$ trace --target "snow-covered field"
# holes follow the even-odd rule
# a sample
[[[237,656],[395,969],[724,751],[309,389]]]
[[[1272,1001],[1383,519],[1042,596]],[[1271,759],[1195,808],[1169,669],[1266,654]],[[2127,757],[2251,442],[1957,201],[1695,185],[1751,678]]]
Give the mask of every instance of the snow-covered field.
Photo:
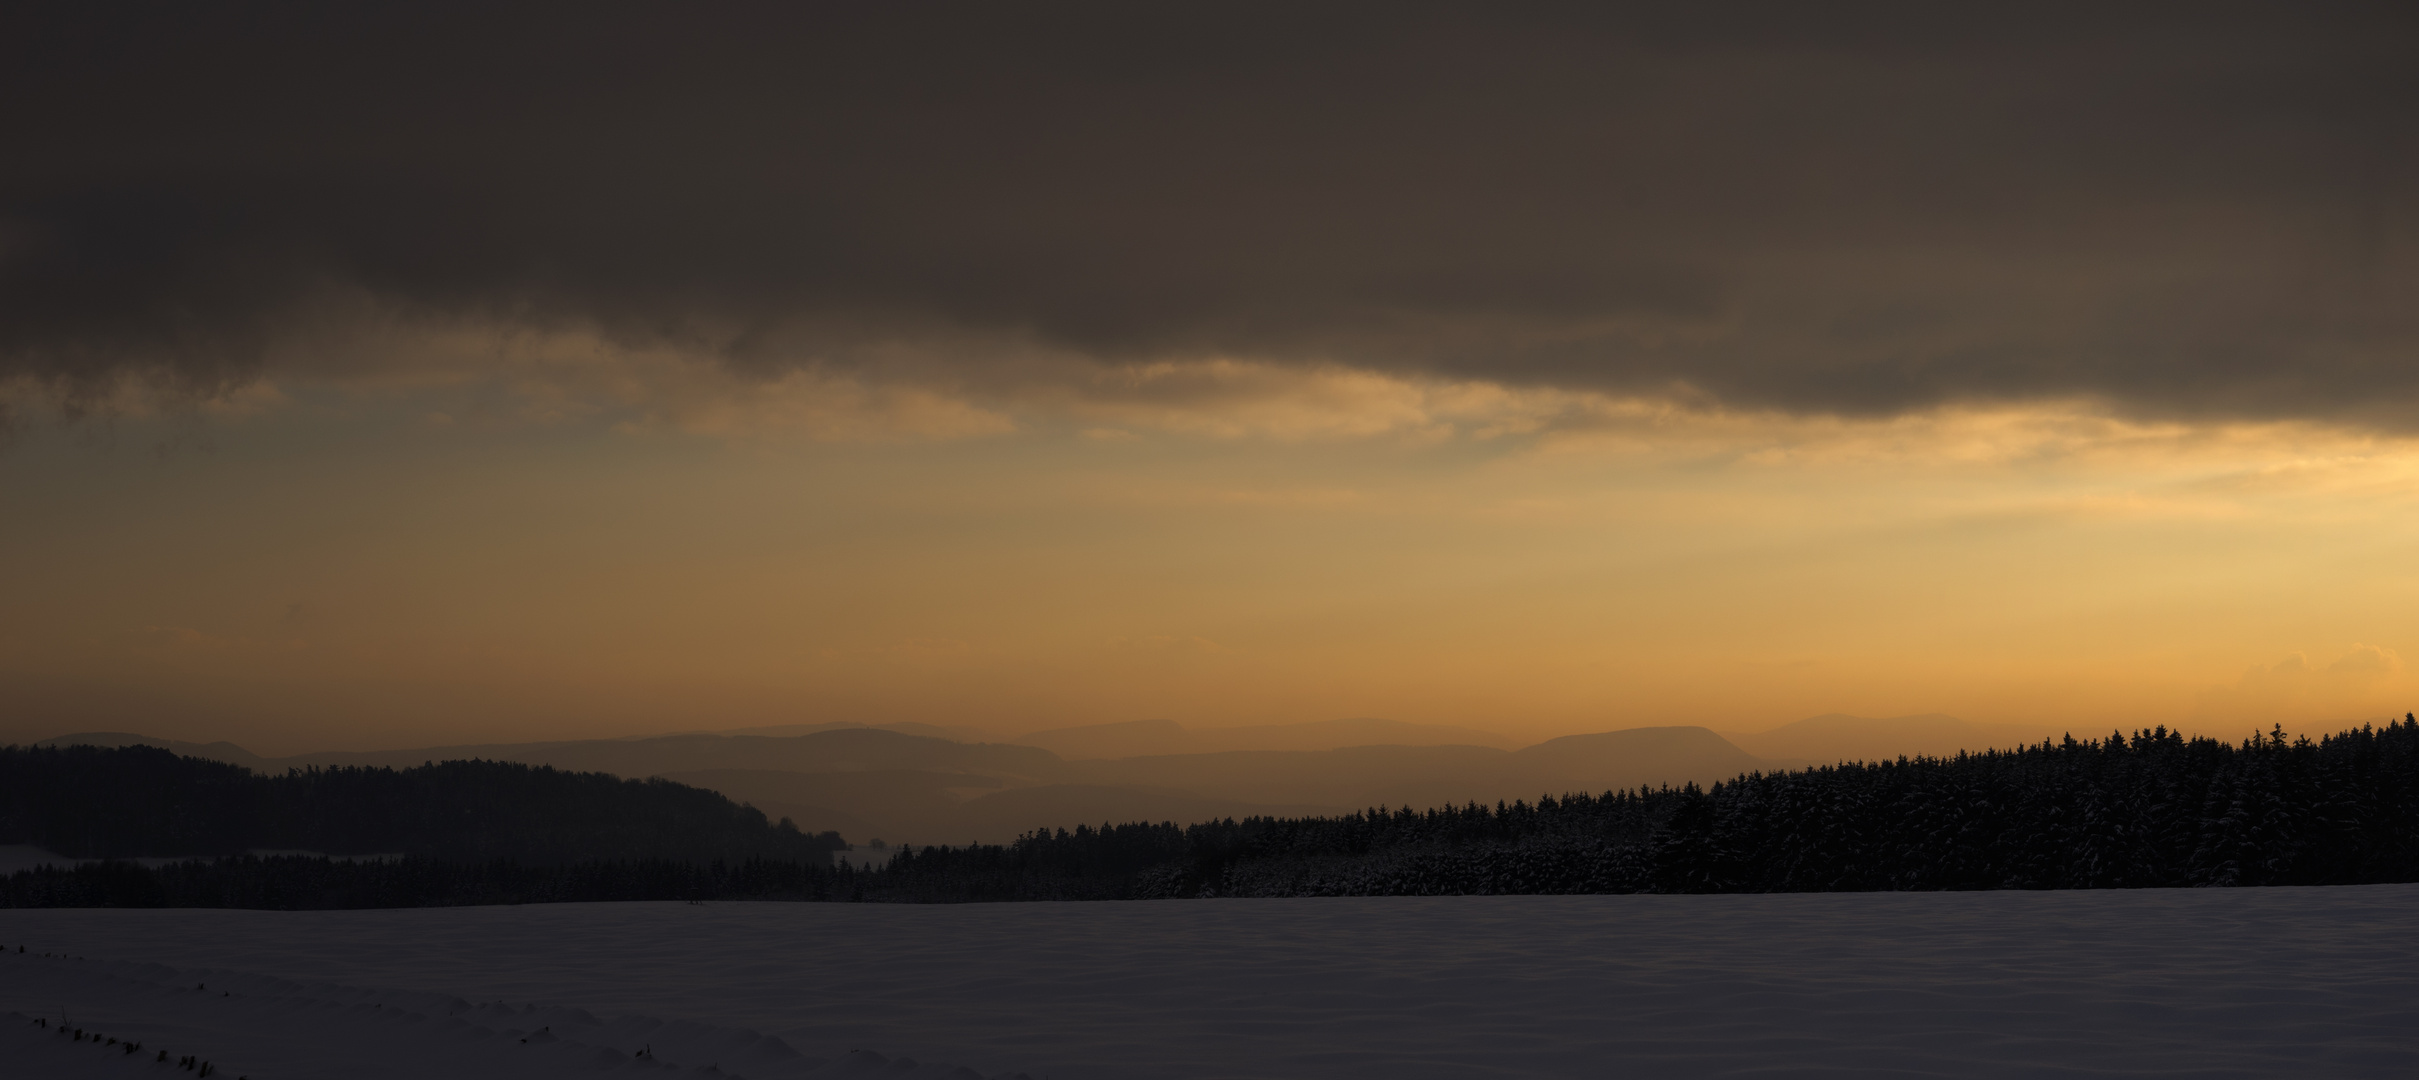
[[[349,912],[0,910],[0,1076],[162,1076],[190,1054],[228,1078],[531,1077],[718,1072],[746,1076],[1316,1077],[2073,1076],[2419,1076],[2419,886],[2138,892],[1273,900],[1014,905],[608,904]],[[61,1016],[90,1033],[142,1042],[141,1053],[53,1033]]]

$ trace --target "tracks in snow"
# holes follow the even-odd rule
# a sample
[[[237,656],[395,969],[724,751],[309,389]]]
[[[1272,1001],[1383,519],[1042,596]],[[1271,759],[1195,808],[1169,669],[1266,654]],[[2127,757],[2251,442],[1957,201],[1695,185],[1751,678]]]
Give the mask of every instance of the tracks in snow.
[[[601,1018],[582,1009],[474,1002],[439,994],[301,982],[256,974],[12,952],[0,957],[0,1073],[74,1080],[92,1078],[195,1076],[207,1061],[211,1080],[367,1080],[435,1078],[538,1080],[559,1077],[722,1077],[734,1080],[836,1080],[861,1077],[906,1080],[988,1080],[972,1069],[859,1050],[824,1058],[800,1052],[777,1037],[748,1029],[630,1015]]]

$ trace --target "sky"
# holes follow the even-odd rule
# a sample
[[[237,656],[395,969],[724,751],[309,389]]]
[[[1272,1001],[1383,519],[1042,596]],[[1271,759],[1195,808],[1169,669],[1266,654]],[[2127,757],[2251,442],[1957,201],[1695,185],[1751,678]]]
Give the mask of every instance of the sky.
[[[0,740],[108,728],[287,752],[849,721],[921,721],[1002,733],[1161,716],[1201,728],[1373,715],[1535,737],[1677,722],[1752,732],[1816,713],[1934,713],[2055,728],[2321,729],[2413,708],[2419,524],[2419,18],[2405,5],[2043,5],[1990,13],[1913,4],[509,5],[427,4],[383,11],[298,5],[16,5],[0,21],[0,618]]]

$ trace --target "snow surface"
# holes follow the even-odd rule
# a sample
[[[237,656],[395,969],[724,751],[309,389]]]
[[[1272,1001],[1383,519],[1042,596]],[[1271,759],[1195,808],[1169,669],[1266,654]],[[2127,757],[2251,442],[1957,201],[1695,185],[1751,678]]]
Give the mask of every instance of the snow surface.
[[[692,1075],[707,1065],[736,1076],[1161,1077],[2411,1076],[2419,1073],[2419,886],[2030,893],[1404,898],[935,906],[645,903],[333,912],[0,910],[0,1075],[163,1076],[156,1052],[209,1059],[225,1078]],[[144,1043],[140,1055],[52,1032],[62,1012],[83,1029]]]

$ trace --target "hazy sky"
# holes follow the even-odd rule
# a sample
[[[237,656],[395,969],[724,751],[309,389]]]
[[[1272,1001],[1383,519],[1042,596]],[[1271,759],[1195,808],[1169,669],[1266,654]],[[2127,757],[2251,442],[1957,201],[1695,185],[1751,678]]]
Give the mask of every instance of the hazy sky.
[[[16,5],[0,26],[0,739],[104,727],[292,750],[849,720],[919,720],[1007,732],[1155,716],[1202,726],[1375,715],[1544,735],[1665,722],[1753,730],[1818,712],[1937,712],[2091,730],[2165,722],[2230,734],[2406,711],[2419,591],[2419,20],[2409,5],[2033,5],[1989,15],[1933,5],[825,5]]]

